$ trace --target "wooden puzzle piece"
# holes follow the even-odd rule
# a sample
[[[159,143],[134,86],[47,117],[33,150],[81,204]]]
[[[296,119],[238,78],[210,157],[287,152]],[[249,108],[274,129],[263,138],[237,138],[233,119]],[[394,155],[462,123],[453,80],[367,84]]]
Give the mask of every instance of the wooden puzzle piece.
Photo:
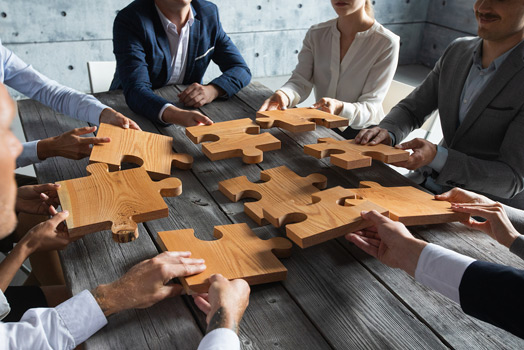
[[[208,292],[209,287],[209,276],[219,273],[229,280],[241,278],[246,280],[250,285],[274,282],[284,280],[287,274],[287,270],[276,257],[285,258],[291,254],[292,243],[287,239],[280,237],[263,240],[259,239],[245,223],[228,225],[216,226],[214,230],[215,241],[204,241],[195,237],[193,229],[158,232],[158,241],[164,250],[175,251],[191,251],[191,258],[205,258],[206,270],[199,274],[179,279],[188,294]]]
[[[264,183],[254,183],[248,180],[246,176],[242,176],[219,182],[219,190],[234,203],[243,198],[251,198],[259,200],[255,202],[246,202],[244,206],[245,213],[260,225],[268,223],[264,219],[263,208],[273,206],[273,204],[287,201],[292,198],[297,204],[308,204],[311,200],[311,195],[326,187],[327,181],[326,176],[319,174],[311,174],[305,178],[298,175],[285,166],[281,166],[267,170],[261,171],[260,178]]]
[[[111,171],[120,170],[120,166],[122,162],[130,162],[144,167],[152,178],[156,180],[170,177],[172,165],[180,169],[190,169],[194,160],[189,154],[179,154],[174,152],[172,148],[173,138],[159,134],[130,129],[124,129],[120,127],[102,123],[99,128],[97,135],[99,137],[107,137],[111,138],[111,142],[94,145],[92,151],[90,158],[90,163],[104,163],[108,164]]]
[[[362,181],[359,189],[350,189],[356,196],[356,198],[367,200],[389,210],[391,220],[399,221],[407,226],[433,224],[467,220],[470,214],[453,212],[449,202],[436,200],[433,195],[410,186],[396,187],[382,187],[379,183],[368,181]]]
[[[263,152],[280,149],[281,145],[280,141],[268,133],[259,134],[260,127],[248,118],[216,123],[209,125],[203,125],[186,128],[186,135],[196,144],[208,141],[213,141],[202,145],[202,149],[205,155],[213,161],[237,157],[242,157],[244,163],[253,164],[262,162],[263,158]]]
[[[137,223],[162,218],[168,216],[168,208],[162,197],[171,197],[178,196],[182,191],[182,184],[180,180],[174,177],[165,179],[154,183],[142,167],[123,171],[109,172],[107,164],[95,163],[87,166],[87,171],[90,175],[86,177],[58,182],[61,186],[57,189],[62,209],[70,211],[66,221],[69,233],[73,237],[104,230],[111,229],[114,241],[122,243],[131,241],[138,238]]]
[[[260,125],[263,129],[268,129],[274,127],[278,127],[293,132],[297,132],[312,131],[319,125],[330,128],[348,126],[349,120],[345,118],[334,115],[312,108],[291,108],[284,110],[278,110],[257,112],[256,123]]]
[[[355,199],[355,194],[350,190],[338,186],[312,195],[312,203],[305,205],[300,205],[292,201],[282,202],[263,209],[265,219],[275,226],[280,227],[287,223],[286,230],[287,236],[303,249],[367,227],[371,226],[371,223],[362,219],[360,212],[375,210],[387,216],[387,210],[369,201]],[[351,201],[345,200],[353,198]]]
[[[352,169],[371,166],[373,159],[388,163],[393,163],[407,161],[409,157],[409,152],[382,144],[372,145],[364,145],[356,144],[354,140],[345,140],[339,141],[332,138],[319,138],[317,144],[308,145],[304,146],[304,152],[318,159],[331,156],[331,163],[339,167],[346,169]]]

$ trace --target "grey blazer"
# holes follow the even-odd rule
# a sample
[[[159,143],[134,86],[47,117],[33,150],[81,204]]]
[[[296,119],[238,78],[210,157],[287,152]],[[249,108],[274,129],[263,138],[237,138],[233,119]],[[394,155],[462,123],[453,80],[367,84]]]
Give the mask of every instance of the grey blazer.
[[[448,160],[434,181],[445,188],[460,187],[485,194],[494,199],[519,208],[524,208],[524,161],[524,42],[520,43],[500,66],[492,80],[471,107],[463,122],[459,126],[459,107],[461,94],[473,61],[473,52],[483,43],[479,37],[469,37],[455,40],[447,49],[422,84],[396,106],[392,110],[379,125],[393,133],[397,141],[404,139],[412,130],[420,127],[435,109],[439,110],[444,138],[440,144],[449,150]],[[503,200],[514,197],[514,200]]]

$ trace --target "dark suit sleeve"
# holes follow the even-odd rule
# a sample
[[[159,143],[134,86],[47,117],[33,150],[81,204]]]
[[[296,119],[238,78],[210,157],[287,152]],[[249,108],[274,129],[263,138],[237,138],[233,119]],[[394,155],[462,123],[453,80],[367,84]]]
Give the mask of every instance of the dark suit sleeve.
[[[159,121],[158,115],[163,106],[170,102],[163,98],[154,94],[148,72],[148,65],[146,61],[146,53],[143,43],[145,39],[145,31],[138,18],[133,19],[130,15],[120,12],[115,19],[113,30],[113,40],[114,52],[117,63],[117,75],[121,83],[127,104],[134,112],[144,116],[154,121]]]
[[[522,314],[524,307],[524,271],[509,267],[486,262],[476,261],[467,268],[463,276],[459,289],[461,306],[464,312],[472,316],[506,330],[524,339],[524,318]]]
[[[217,34],[212,60],[218,65],[223,74],[210,82],[210,83],[218,86],[226,92],[227,97],[231,97],[244,87],[249,84],[251,77],[251,73],[247,65],[236,46],[225,32],[222,27],[217,10],[216,14]]]

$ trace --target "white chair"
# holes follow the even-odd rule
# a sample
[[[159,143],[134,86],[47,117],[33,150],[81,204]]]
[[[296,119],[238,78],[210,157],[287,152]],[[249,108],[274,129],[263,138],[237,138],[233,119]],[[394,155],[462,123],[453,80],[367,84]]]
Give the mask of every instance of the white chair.
[[[116,68],[116,61],[92,61],[87,63],[88,71],[91,93],[103,92],[108,91],[112,81]]]

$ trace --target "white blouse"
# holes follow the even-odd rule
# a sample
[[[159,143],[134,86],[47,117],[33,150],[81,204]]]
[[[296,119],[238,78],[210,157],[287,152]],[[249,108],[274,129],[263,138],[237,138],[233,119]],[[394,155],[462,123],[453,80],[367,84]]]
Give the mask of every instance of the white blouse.
[[[344,106],[340,116],[349,119],[349,125],[355,129],[359,129],[378,124],[384,116],[382,102],[388,90],[397,67],[400,43],[400,38],[376,21],[369,30],[358,33],[340,63],[340,33],[337,28],[337,18],[326,22],[312,26],[308,31],[303,42],[303,47],[298,56],[299,61],[289,80],[280,90],[288,96],[290,101],[289,107],[293,107],[307,98],[314,86],[316,101],[324,97],[334,98],[344,102]]]

